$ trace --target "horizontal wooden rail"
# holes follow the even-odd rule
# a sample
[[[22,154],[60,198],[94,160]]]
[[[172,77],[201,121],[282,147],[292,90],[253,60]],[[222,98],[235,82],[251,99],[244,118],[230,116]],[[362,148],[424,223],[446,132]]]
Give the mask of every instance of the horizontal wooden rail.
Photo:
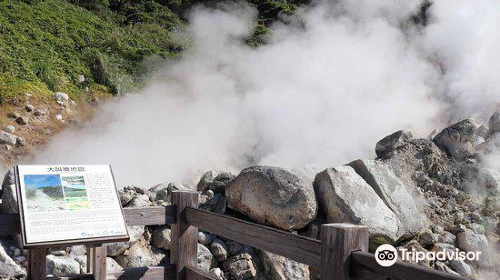
[[[296,261],[315,267],[319,268],[321,264],[321,242],[315,239],[302,236],[270,227],[264,226],[227,216],[189,207],[186,210],[186,217],[189,223],[194,226],[205,230],[219,236],[266,251],[277,254]]]
[[[469,280],[471,279],[461,276],[455,275],[418,265],[406,263],[399,261],[389,267],[380,266],[377,262],[374,255],[366,252],[357,251],[352,253],[352,263],[350,272],[353,279],[388,280]]]
[[[132,208],[123,208],[124,212],[126,221],[128,226],[141,225],[146,225],[144,226],[153,225],[168,225],[176,222],[176,211],[174,206],[153,206],[155,207]]]
[[[140,225],[162,225],[175,223],[176,217],[176,211],[174,206],[155,206],[153,207],[131,208],[125,208],[123,209],[127,225],[129,226]],[[0,235],[9,235],[18,234],[21,232],[19,216],[18,214],[0,214]]]
[[[109,280],[164,280],[175,279],[175,265],[165,265],[167,266],[145,267],[125,269],[124,271],[113,271],[108,273],[106,279]],[[80,274],[82,275],[77,275],[61,277],[48,277],[47,280],[93,280],[94,278],[92,274]]]
[[[202,270],[197,267],[186,267],[185,269],[184,267],[186,277],[185,278],[185,279],[192,280],[218,280],[210,274]]]

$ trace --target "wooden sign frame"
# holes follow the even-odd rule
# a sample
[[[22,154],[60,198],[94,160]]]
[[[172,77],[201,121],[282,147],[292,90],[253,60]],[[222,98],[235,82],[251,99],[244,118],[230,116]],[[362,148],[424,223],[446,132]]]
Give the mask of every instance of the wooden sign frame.
[[[18,200],[18,204],[20,221],[22,242],[23,248],[28,249],[44,248],[61,246],[84,245],[88,247],[97,247],[102,246],[103,243],[122,242],[129,241],[130,239],[126,220],[124,215],[123,208],[120,201],[120,197],[117,189],[113,172],[111,167],[109,164],[113,186],[115,186],[115,193],[117,197],[121,213],[121,217],[125,226],[126,235],[81,238],[73,239],[58,240],[43,242],[27,242],[25,219],[23,203],[24,203],[21,191],[20,176],[18,166],[14,167],[15,178],[16,192]],[[80,165],[83,166],[92,166],[90,165]],[[78,166],[76,165],[68,165],[71,166]]]

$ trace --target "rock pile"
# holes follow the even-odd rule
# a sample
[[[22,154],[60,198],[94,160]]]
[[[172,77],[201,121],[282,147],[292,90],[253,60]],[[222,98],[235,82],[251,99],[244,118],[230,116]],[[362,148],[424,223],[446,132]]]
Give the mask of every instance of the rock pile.
[[[329,167],[319,171],[315,168],[302,168],[291,171],[276,167],[256,166],[244,169],[237,176],[228,172],[209,171],[203,175],[196,187],[200,195],[200,208],[225,215],[230,215],[318,239],[320,224],[346,222],[369,226],[371,251],[384,242],[398,247],[423,252],[458,251],[462,252],[481,251],[483,256],[477,261],[446,260],[442,261],[420,261],[419,264],[449,273],[475,278],[481,273],[492,271],[498,273],[500,229],[500,178],[484,167],[482,161],[500,130],[498,112],[491,117],[488,128],[475,119],[467,119],[447,127],[432,138],[415,138],[414,133],[402,129],[376,143],[376,160],[357,160],[343,166]],[[198,234],[198,266],[218,279],[270,279],[285,280],[316,279],[317,274],[305,265],[200,230]],[[110,270],[163,264],[168,258],[171,245],[171,229],[167,226],[129,227],[131,241],[108,244],[108,264]],[[178,183],[156,185],[148,189],[135,186],[128,186],[119,191],[122,207],[142,207],[154,205],[170,205],[172,191],[190,189]],[[86,266],[85,249],[79,246],[49,251],[48,272],[54,275],[83,272]],[[15,238],[0,245],[0,277],[25,278],[25,255],[16,245]],[[3,185],[3,212],[15,213],[17,209],[12,177],[7,175]],[[472,187],[486,190],[481,197],[470,191]]]

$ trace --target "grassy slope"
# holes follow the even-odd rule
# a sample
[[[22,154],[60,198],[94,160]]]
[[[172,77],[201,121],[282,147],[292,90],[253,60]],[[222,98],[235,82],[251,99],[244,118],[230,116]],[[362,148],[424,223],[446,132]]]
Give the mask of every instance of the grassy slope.
[[[0,0],[0,105],[21,98],[28,92],[38,97],[49,96],[52,92],[61,91],[69,93],[73,98],[84,95],[87,87],[91,93],[118,93],[126,91],[134,85],[145,71],[141,63],[146,58],[156,54],[165,58],[176,57],[184,47],[172,39],[171,32],[185,24],[182,14],[192,6],[204,1],[190,0],[186,1],[178,0],[38,0],[8,1]],[[259,36],[267,31],[265,26],[280,13],[291,13],[302,0],[270,0],[245,0],[259,9],[261,25],[257,28],[255,36],[248,43],[254,45],[262,43]],[[79,75],[84,75],[87,80],[83,83],[79,82]]]
[[[86,86],[92,87],[97,82],[106,86],[103,90],[113,92],[119,92],[133,81],[132,77],[141,75],[140,63],[145,57],[155,54],[165,57],[175,56],[178,46],[171,40],[169,30],[156,24],[142,23],[123,26],[97,15],[90,11],[61,0],[49,0],[45,1],[35,1],[29,4],[18,1],[0,1],[0,96],[2,103],[26,92],[37,94],[48,94],[52,91],[64,91],[74,96],[82,92]],[[88,80],[84,83],[78,83],[78,77],[82,73]]]

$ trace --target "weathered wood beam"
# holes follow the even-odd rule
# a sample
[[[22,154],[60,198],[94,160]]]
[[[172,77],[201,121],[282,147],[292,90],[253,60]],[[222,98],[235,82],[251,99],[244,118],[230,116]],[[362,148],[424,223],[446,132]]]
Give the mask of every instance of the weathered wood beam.
[[[321,249],[321,245],[320,241],[273,228],[245,221],[235,218],[198,209],[188,208],[186,212],[188,222],[193,225],[219,236],[269,252],[277,254],[314,267],[320,267],[321,262],[320,257]]]

